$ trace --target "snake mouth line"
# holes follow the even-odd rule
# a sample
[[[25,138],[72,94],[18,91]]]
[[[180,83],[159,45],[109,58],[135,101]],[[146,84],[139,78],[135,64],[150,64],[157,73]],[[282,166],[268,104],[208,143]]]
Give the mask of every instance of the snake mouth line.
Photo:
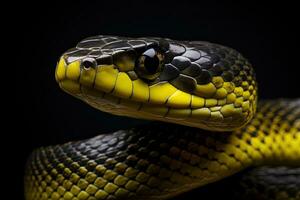
[[[174,108],[163,105],[154,105],[148,102],[141,102],[133,101],[115,96],[110,93],[106,93],[101,91],[78,84],[78,82],[68,80],[67,82],[60,84],[61,88],[66,92],[84,101],[93,107],[99,110],[116,115],[122,116],[126,116],[136,118],[140,118],[150,120],[156,120],[168,122],[172,122],[174,121],[179,124],[185,125],[187,124],[193,127],[199,127],[200,123],[203,129],[213,129],[222,131],[225,127],[227,129],[236,127],[236,124],[232,123],[232,126],[224,125],[224,123],[217,123],[217,120],[211,122],[206,120],[213,117],[210,112],[208,108],[202,108],[202,110],[189,108]],[[75,90],[67,88],[71,86],[72,88],[76,87],[80,92],[75,94],[71,92]],[[232,117],[224,119],[232,122]]]

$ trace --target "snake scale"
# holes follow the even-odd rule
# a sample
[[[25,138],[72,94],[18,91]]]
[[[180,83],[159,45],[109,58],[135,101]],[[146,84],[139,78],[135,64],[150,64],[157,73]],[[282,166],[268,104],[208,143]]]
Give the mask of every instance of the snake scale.
[[[118,115],[157,121],[150,124],[106,134],[102,134],[90,139],[35,149],[28,160],[25,176],[25,200],[85,200],[108,199],[168,199],[191,190],[223,179],[251,167],[257,167],[244,174],[241,185],[248,196],[277,199],[300,199],[300,99],[260,100],[257,104],[257,84],[252,66],[239,52],[227,47],[203,41],[178,41],[169,39],[149,37],[143,38],[133,38],[101,35],[87,38],[62,55],[56,67],[55,78],[63,90],[102,111]],[[264,189],[259,192],[254,187],[258,185]]]

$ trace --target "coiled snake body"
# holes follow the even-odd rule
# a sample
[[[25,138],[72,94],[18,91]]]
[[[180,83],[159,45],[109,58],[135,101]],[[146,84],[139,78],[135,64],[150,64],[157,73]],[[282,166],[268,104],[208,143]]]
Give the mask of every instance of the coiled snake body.
[[[240,53],[227,47],[202,41],[177,41],[159,38],[131,38],[108,36],[97,36],[85,39],[72,49],[63,54],[57,65],[55,76],[57,81],[62,89],[98,109],[113,114],[159,121],[149,125],[102,135],[90,139],[53,146],[39,148],[33,152],[28,161],[25,178],[25,196],[27,200],[51,199],[56,200],[135,199],[166,199],[227,177],[251,166],[274,165],[286,165],[294,168],[288,170],[291,174],[281,190],[272,190],[277,199],[289,198],[300,199],[299,167],[300,163],[300,100],[260,100],[257,107],[257,86],[252,66]],[[264,179],[265,187],[271,186],[279,188],[272,177],[277,173],[275,169],[268,168],[261,170],[252,171],[248,176],[268,177]]]

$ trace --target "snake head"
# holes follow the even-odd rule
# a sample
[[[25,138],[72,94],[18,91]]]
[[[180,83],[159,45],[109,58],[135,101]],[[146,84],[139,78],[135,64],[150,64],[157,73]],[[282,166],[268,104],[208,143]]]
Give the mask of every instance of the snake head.
[[[201,41],[193,42],[156,38],[134,38],[107,36],[97,36],[84,39],[73,48],[64,53],[57,64],[55,76],[61,88],[72,95],[77,97],[94,107],[102,111],[118,115],[176,123],[216,131],[230,131],[243,126],[253,117],[256,109],[256,82],[252,66],[241,54],[230,48],[219,45]]]

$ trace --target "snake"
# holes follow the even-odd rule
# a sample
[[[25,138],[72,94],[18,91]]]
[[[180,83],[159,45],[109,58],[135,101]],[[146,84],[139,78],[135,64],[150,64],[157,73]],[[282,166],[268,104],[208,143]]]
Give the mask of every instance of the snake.
[[[60,57],[55,70],[55,78],[61,89],[98,110],[116,115],[148,120],[152,122],[127,129],[98,135],[92,138],[39,148],[35,149],[29,157],[26,166],[24,182],[25,200],[87,200],[110,199],[170,199],[195,189],[204,187],[240,173],[244,174],[243,178],[244,198],[254,192],[253,197],[264,196],[273,199],[300,199],[300,99],[283,99],[258,100],[257,84],[254,69],[248,60],[239,52],[226,46],[204,41],[179,41],[166,38],[150,37],[135,38],[118,36],[100,35],[81,40],[75,47],[68,50]],[[264,189],[258,190],[254,187],[258,185]]]

